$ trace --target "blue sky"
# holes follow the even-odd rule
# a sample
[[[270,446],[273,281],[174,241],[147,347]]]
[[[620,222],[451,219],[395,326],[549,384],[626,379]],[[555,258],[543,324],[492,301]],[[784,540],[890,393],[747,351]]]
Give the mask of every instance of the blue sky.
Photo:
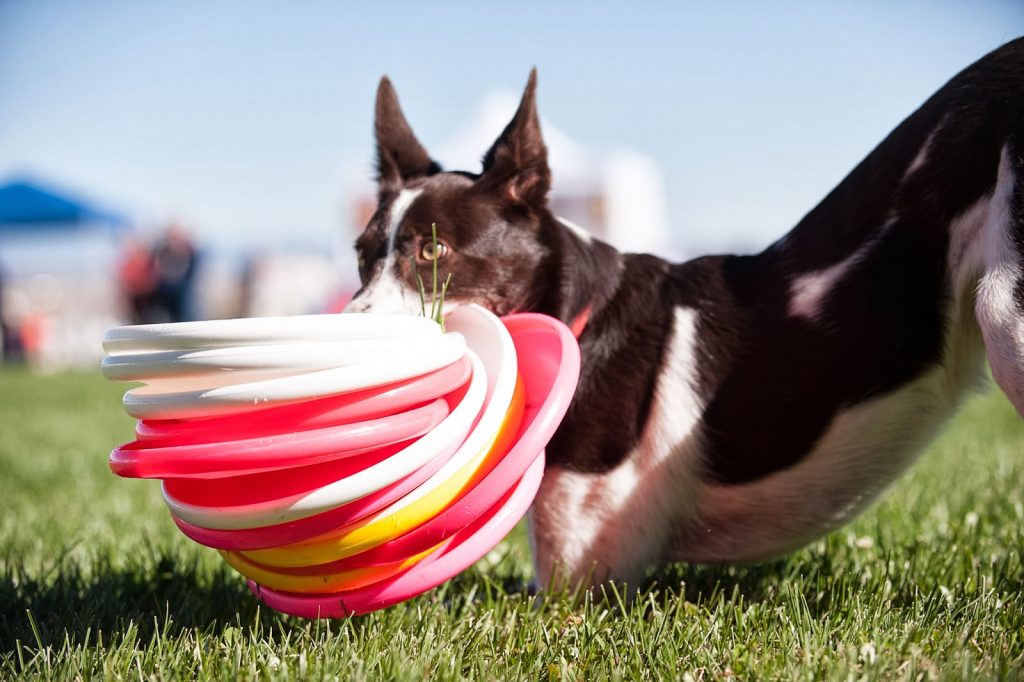
[[[25,171],[60,181],[148,219],[184,215],[200,237],[215,245],[329,243],[344,223],[342,187],[354,174],[370,173],[372,99],[381,73],[392,76],[412,124],[426,146],[445,137],[489,89],[521,88],[532,64],[540,69],[539,103],[544,116],[586,146],[633,148],[658,160],[665,173],[675,241],[689,255],[715,250],[760,248],[787,230],[904,117],[958,70],[1009,39],[1024,34],[1024,4],[1014,0],[977,2],[682,3],[226,2],[0,0],[0,178]]]

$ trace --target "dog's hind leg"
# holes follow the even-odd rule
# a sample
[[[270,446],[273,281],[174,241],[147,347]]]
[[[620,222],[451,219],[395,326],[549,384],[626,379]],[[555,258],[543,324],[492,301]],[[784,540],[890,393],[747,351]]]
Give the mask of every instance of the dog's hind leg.
[[[1019,412],[1024,416],[1024,126],[1020,132],[1010,138],[1001,151],[996,185],[990,200],[980,244],[984,264],[976,295],[976,313],[982,332],[993,376]]]

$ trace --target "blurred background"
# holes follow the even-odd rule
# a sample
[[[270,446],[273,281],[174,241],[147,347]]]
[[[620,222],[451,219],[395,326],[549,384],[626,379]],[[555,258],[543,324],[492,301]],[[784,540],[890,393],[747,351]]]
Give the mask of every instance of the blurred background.
[[[1024,31],[1024,4],[1020,0],[792,3],[440,3],[228,2],[0,0],[0,327],[4,362],[24,362],[41,371],[96,363],[104,330],[115,324],[249,315],[298,314],[339,309],[358,285],[351,244],[374,207],[372,108],[378,78],[389,73],[417,136],[445,168],[478,170],[480,157],[510,118],[531,65],[539,67],[539,104],[554,173],[553,209],[623,249],[653,251],[678,260],[716,251],[756,252],[786,232],[894,127],[958,70]]]

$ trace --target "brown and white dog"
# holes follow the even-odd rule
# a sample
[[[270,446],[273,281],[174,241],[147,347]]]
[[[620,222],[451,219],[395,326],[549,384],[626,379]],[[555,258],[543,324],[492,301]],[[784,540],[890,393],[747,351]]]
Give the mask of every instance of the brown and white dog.
[[[900,125],[788,234],[756,256],[708,256],[675,265],[653,255],[623,254],[551,214],[545,204],[551,181],[535,103],[536,77],[532,73],[518,111],[484,158],[481,173],[443,171],[414,137],[387,77],[381,81],[376,102],[379,208],[356,243],[362,285],[348,311],[419,312],[414,264],[453,273],[446,306],[476,301],[498,314],[532,310],[586,325],[579,337],[584,362],[576,397],[549,447],[546,476],[529,518],[538,582],[615,579],[635,584],[649,567],[674,559],[702,562],[762,559],[793,550],[850,520],[911,463],[982,375],[986,354],[998,385],[1024,414],[1024,39],[1017,39],[963,70]],[[435,222],[441,239],[435,250],[429,237]]]

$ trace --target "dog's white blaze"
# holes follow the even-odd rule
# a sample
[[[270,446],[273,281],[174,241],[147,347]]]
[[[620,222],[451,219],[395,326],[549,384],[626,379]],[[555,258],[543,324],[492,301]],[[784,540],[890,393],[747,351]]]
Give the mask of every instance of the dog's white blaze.
[[[1024,416],[1024,321],[1019,313],[1014,296],[1015,288],[1022,275],[1020,262],[1024,255],[1020,253],[1011,236],[1012,227],[1011,202],[1015,179],[1009,159],[1009,150],[1004,146],[1001,155],[996,187],[993,194],[992,205],[985,222],[983,250],[984,272],[978,284],[976,309],[994,378],[1020,413]]]
[[[556,215],[556,219],[578,238],[585,243],[592,243],[592,236],[587,230],[575,223],[565,218]]]
[[[414,314],[421,312],[422,307],[418,292],[399,280],[397,273],[397,256],[394,249],[395,241],[403,219],[414,201],[422,193],[422,189],[411,190],[402,189],[389,208],[387,253],[381,266],[372,279],[363,289],[357,298],[353,299],[345,308],[345,312],[409,313]]]
[[[871,251],[896,220],[891,217],[882,227],[880,233],[860,246],[855,252],[838,263],[823,269],[795,277],[790,286],[790,298],[788,312],[791,317],[801,317],[813,321],[820,319],[824,311],[824,306],[829,294],[840,280]]]
[[[604,474],[579,473],[549,466],[529,516],[537,578],[542,587],[567,580],[571,583],[589,577],[597,579],[613,576],[635,587],[647,567],[665,554],[680,526],[693,518],[693,504],[701,467],[699,422],[704,405],[698,394],[695,349],[698,316],[693,309],[676,308],[672,335],[652,403],[649,420],[637,446],[616,469]]]
[[[394,253],[394,244],[403,219],[408,210],[412,204],[422,193],[422,189],[411,190],[407,189],[402,189],[391,205],[389,219],[387,256],[393,263]]]

